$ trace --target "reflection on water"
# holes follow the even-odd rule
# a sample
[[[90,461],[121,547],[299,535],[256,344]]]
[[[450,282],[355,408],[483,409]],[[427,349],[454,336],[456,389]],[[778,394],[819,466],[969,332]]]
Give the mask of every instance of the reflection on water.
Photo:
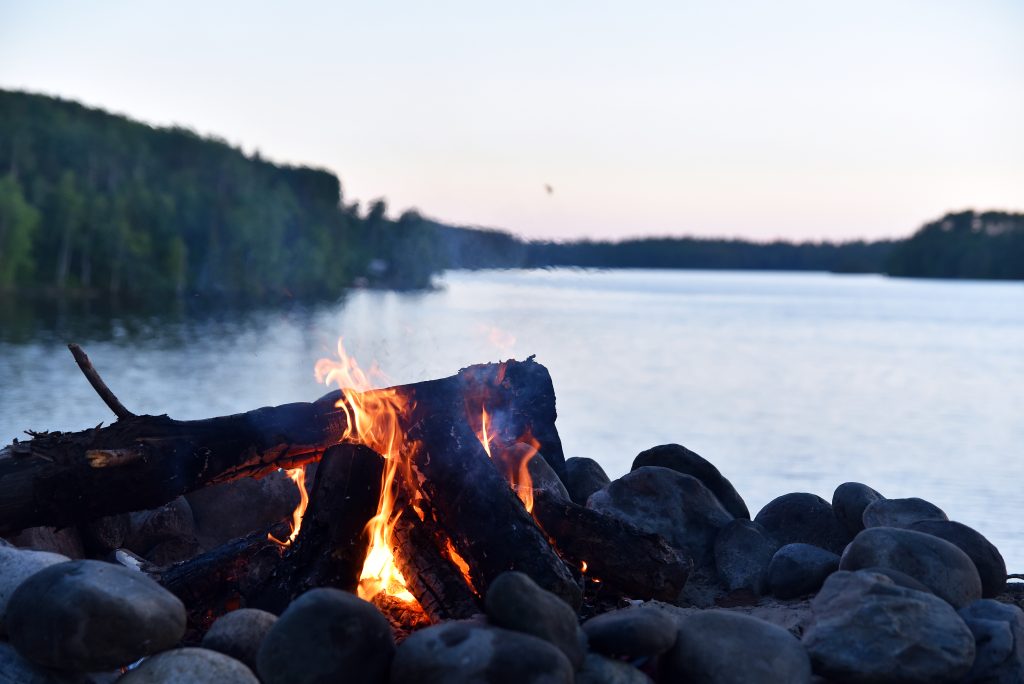
[[[361,361],[376,359],[396,383],[447,375],[471,363],[534,353],[551,370],[558,396],[560,432],[568,455],[596,457],[614,477],[626,472],[635,453],[657,443],[680,441],[715,463],[743,494],[752,510],[787,491],[810,491],[827,498],[843,480],[861,480],[889,496],[922,496],[990,537],[1005,554],[1012,571],[1024,571],[1024,542],[1015,531],[1024,506],[1024,287],[1016,283],[942,282],[815,274],[555,270],[448,274],[440,290],[416,294],[361,291],[336,304],[225,311],[184,304],[170,310],[130,313],[96,305],[69,305],[62,310],[31,303],[0,303],[0,440],[6,443],[26,429],[81,429],[112,418],[77,370],[64,345],[71,340],[83,344],[105,379],[130,410],[193,419],[317,397],[325,391],[313,380],[314,361],[333,352],[338,335]]]

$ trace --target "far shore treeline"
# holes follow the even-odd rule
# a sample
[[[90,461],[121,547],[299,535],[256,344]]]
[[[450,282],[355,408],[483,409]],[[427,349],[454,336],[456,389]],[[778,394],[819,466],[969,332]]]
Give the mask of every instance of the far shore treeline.
[[[433,275],[448,268],[506,268],[568,266],[607,268],[675,268],[809,270],[927,277],[1024,279],[1024,213],[966,211],[948,215],[923,227],[906,240],[804,243],[685,238],[647,238],[608,242],[527,242],[507,232],[449,226],[408,211],[393,220],[382,200],[363,207],[345,200],[338,177],[326,170],[275,164],[210,137],[179,128],[156,128],[72,102],[40,95],[0,90],[0,298],[12,294],[98,296],[135,300],[191,295],[232,298],[333,297],[354,283],[403,289],[427,287]]]

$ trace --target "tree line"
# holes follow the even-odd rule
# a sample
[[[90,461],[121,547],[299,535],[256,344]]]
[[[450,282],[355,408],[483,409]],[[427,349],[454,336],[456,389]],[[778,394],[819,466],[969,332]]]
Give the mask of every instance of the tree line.
[[[875,272],[906,276],[993,278],[1024,278],[1024,215],[999,212],[949,214],[902,241],[797,243],[685,238],[648,238],[619,241],[529,242],[503,231],[448,226],[408,211],[393,220],[381,199],[367,206],[346,202],[338,176],[323,169],[275,164],[214,138],[181,128],[157,128],[70,101],[29,93],[0,90],[0,292],[104,295],[133,299],[194,295],[214,297],[336,297],[354,283],[410,289],[429,286],[433,275],[448,268],[506,268],[571,266],[610,268],[708,268]]]

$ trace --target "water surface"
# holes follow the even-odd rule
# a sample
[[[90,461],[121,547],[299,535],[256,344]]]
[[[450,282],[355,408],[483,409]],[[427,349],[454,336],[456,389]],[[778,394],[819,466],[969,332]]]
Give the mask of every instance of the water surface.
[[[567,455],[595,457],[613,478],[626,472],[637,452],[659,443],[680,442],[709,459],[733,482],[754,512],[780,493],[808,490],[829,500],[838,483],[862,480],[890,497],[919,496],[933,501],[954,518],[978,529],[1000,547],[1012,571],[1024,572],[1024,537],[1018,534],[1024,503],[1024,287],[1018,283],[899,280],[876,276],[682,271],[553,271],[447,273],[437,291],[411,294],[359,290],[333,305],[198,314],[182,310],[149,315],[17,307],[0,312],[0,440],[6,443],[26,429],[82,429],[112,418],[78,372],[64,345],[70,340],[82,343],[109,384],[132,411],[198,418],[318,397],[324,391],[312,377],[315,360],[331,355],[339,335],[360,360],[376,360],[396,383],[448,375],[468,364],[533,354],[551,370],[558,398],[558,425]]]

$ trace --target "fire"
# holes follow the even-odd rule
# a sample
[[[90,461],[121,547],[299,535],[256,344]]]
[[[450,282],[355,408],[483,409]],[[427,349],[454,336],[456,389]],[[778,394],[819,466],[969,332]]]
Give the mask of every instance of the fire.
[[[307,490],[305,486],[305,471],[303,467],[299,467],[284,471],[289,478],[296,484],[300,495],[300,501],[293,513],[292,517],[291,530],[287,540],[283,541],[276,539],[272,534],[268,534],[268,539],[284,547],[290,546],[297,537],[300,531],[302,520],[309,503],[309,498]]]
[[[389,542],[395,525],[402,512],[395,510],[397,477],[410,481],[410,458],[416,447],[416,443],[407,443],[400,426],[400,419],[412,409],[411,401],[394,390],[373,389],[387,381],[376,366],[372,366],[368,375],[361,369],[355,359],[348,356],[340,339],[338,345],[338,360],[322,359],[316,363],[316,379],[327,384],[335,384],[341,389],[342,397],[335,405],[346,414],[347,427],[342,440],[363,443],[386,458],[377,512],[367,525],[370,546],[360,577],[358,595],[368,601],[381,592],[405,602],[415,602],[414,598],[406,587],[406,581],[397,567]]]
[[[532,477],[529,470],[529,462],[539,451],[540,444],[528,431],[512,444],[505,446],[495,439],[499,436],[491,428],[492,420],[485,407],[481,407],[480,431],[476,434],[487,454],[496,464],[526,508],[532,514],[534,501]]]

